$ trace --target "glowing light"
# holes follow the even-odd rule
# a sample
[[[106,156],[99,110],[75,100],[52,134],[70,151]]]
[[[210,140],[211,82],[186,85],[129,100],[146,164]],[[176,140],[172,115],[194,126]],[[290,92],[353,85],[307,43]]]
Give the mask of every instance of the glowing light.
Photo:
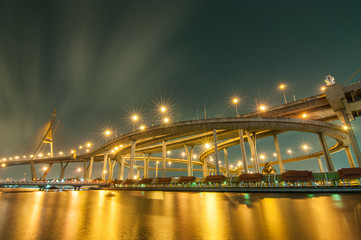
[[[205,148],[208,149],[212,146],[208,143],[206,145],[205,143]]]
[[[230,168],[233,168],[233,165],[230,165]]]
[[[135,181],[137,178],[137,176],[134,176]]]
[[[169,165],[171,165],[171,162],[168,162]]]
[[[170,119],[169,121],[169,118],[165,117],[163,120],[164,123],[169,123]]]
[[[110,136],[111,135],[111,131],[110,130],[106,130],[105,132],[104,130],[104,135],[106,136]]]
[[[83,146],[79,146],[79,149],[83,149]]]
[[[11,158],[10,156],[9,160],[13,160],[12,156]]]
[[[119,148],[122,148],[123,146],[124,145],[119,145]]]
[[[48,156],[52,155],[50,154],[52,153],[47,153]]]
[[[307,118],[309,116],[305,113],[303,113],[302,116],[302,118]]]
[[[116,151],[112,150],[110,151],[113,153]]]
[[[145,128],[144,124],[143,126],[142,124],[140,127],[140,130],[144,130]]]
[[[105,170],[102,172],[105,174],[108,172]]]
[[[344,130],[348,130],[348,128],[345,124],[343,127]]]
[[[293,150],[289,149],[286,151],[290,154],[293,152],[291,151]]]
[[[304,145],[301,147],[305,150],[308,150],[309,149],[308,145]]]
[[[237,98],[233,98],[232,102],[235,104],[237,104],[239,101],[239,99]]]
[[[92,144],[89,142],[85,145],[88,147],[91,147]]]
[[[49,168],[45,166],[41,169],[44,171],[45,171]]]
[[[263,154],[261,154],[260,157],[261,160],[263,160],[267,157]]]
[[[31,158],[35,157],[33,156],[35,155],[30,155]]]
[[[186,155],[185,152],[183,152],[180,154],[184,157]]]
[[[161,106],[160,111],[163,113],[165,113],[167,109],[165,106]]]
[[[139,119],[138,115],[134,115],[131,117],[133,121],[137,121]]]
[[[2,161],[6,161],[8,159],[4,158],[3,157]]]
[[[23,157],[24,158],[26,158],[25,154]]]
[[[323,86],[319,89],[323,92],[327,89],[325,88],[327,87]]]
[[[89,152],[91,151],[88,149],[86,149],[87,154]]]
[[[272,154],[274,155],[272,156],[277,157],[277,154],[275,153]]]
[[[210,158],[210,161],[213,162],[214,161],[213,158]]]
[[[83,169],[79,168],[78,167],[77,172],[81,172],[81,170]]]
[[[259,108],[259,110],[264,111],[268,108],[264,105],[260,105]]]
[[[19,156],[15,156],[15,159],[19,159]]]
[[[280,84],[279,87],[279,89],[283,90],[284,88],[285,90],[285,85],[284,84]]]
[[[38,157],[42,157],[43,155],[44,154],[40,153],[39,152]]]
[[[157,164],[159,164],[159,161],[156,161]]]
[[[171,155],[171,151],[167,151],[168,156],[170,153]]]
[[[197,155],[195,153],[193,156],[193,159],[196,159],[197,157]]]
[[[254,160],[252,156],[250,159],[252,162]]]
[[[75,150],[71,150],[71,154],[74,154],[75,152]]]
[[[61,151],[60,150],[59,155],[63,155],[63,152]]]
[[[5,167],[6,165],[7,164],[3,163],[2,162],[1,167]]]
[[[114,150],[118,150],[118,147],[115,147]]]

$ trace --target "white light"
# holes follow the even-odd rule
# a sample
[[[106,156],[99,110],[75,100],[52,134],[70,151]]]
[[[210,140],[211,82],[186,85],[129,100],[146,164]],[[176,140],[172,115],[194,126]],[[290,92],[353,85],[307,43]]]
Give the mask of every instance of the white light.
[[[212,146],[208,143],[206,145],[205,143],[205,148],[208,149]]]

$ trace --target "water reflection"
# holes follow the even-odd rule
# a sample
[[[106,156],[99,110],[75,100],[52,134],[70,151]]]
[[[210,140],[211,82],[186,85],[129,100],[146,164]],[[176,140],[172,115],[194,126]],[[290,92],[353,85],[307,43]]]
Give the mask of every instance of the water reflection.
[[[62,192],[34,192],[4,193],[0,194],[0,227],[1,239],[117,239],[295,239],[357,239],[361,233],[361,194],[309,194],[215,193],[150,192],[135,191],[131,192],[114,191],[110,196],[108,191],[64,191]]]

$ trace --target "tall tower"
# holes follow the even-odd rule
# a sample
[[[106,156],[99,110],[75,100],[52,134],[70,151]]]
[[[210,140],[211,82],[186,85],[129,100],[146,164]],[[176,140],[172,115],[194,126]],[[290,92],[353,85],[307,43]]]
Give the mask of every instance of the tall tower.
[[[36,179],[37,178],[33,160],[37,155],[43,143],[44,144],[50,144],[50,156],[53,157],[53,131],[55,123],[56,111],[56,109],[54,109],[53,113],[48,125],[47,124],[47,129],[45,134],[42,139],[35,151],[30,161],[31,169],[32,180]]]

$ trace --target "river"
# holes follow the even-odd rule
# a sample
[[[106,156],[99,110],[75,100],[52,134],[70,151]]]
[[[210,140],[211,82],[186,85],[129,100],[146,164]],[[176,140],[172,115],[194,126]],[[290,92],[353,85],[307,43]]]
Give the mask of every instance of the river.
[[[26,192],[0,192],[0,239],[16,239],[27,240],[38,239],[51,240],[64,239],[68,240],[85,239],[93,240],[116,239],[205,239],[215,240],[226,239],[361,239],[361,194],[355,193],[346,194],[264,193],[200,193],[176,192],[111,191],[83,190],[85,191],[66,191],[42,192],[38,191]]]

